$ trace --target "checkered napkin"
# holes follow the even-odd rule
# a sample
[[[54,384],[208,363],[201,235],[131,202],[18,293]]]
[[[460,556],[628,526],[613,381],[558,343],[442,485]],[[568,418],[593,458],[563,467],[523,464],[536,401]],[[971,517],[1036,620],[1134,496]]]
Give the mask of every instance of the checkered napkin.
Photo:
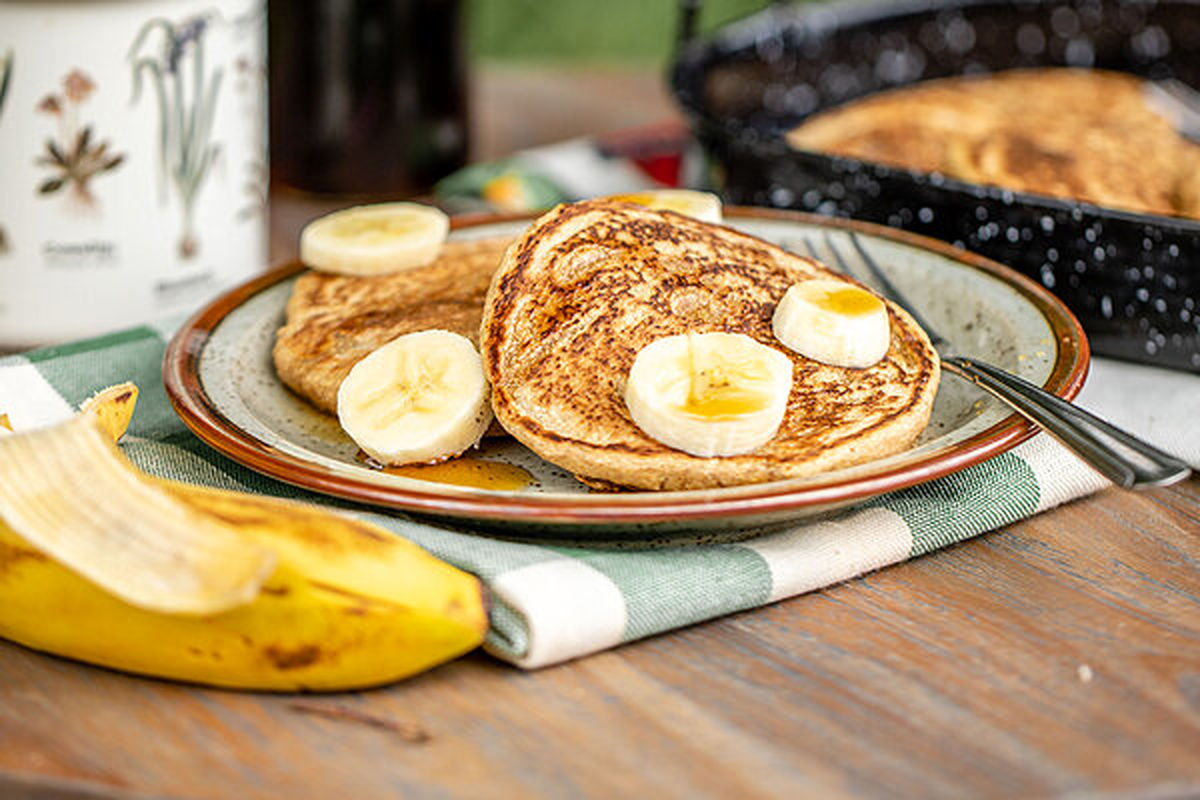
[[[224,488],[304,499],[367,519],[421,544],[439,557],[479,576],[489,587],[493,600],[487,650],[526,669],[549,665],[658,633],[810,591],[952,544],[1102,488],[1107,482],[1045,436],[1038,436],[1008,453],[939,480],[888,495],[835,517],[735,543],[664,547],[640,550],[547,546],[502,541],[363,507],[352,508],[256,474],[210,449],[188,431],[171,409],[161,381],[160,365],[171,326],[139,328],[97,339],[0,358],[0,409],[18,431],[69,418],[82,401],[102,387],[132,379],[142,392],[123,450],[142,470],[164,477]]]

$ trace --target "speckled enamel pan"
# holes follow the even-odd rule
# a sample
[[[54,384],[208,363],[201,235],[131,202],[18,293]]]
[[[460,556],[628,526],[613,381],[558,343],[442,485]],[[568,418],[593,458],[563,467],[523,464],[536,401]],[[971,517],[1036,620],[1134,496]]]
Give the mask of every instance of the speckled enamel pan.
[[[951,375],[943,376],[929,427],[910,450],[888,458],[807,479],[702,491],[595,493],[510,439],[488,440],[475,456],[527,469],[535,483],[520,491],[498,491],[454,486],[379,472],[359,462],[356,446],[342,433],[335,419],[310,407],[282,385],[272,367],[271,348],[292,284],[303,267],[292,262],[230,292],[201,311],[175,335],[164,357],[164,378],[169,397],[184,422],[210,446],[254,470],[304,488],[376,506],[453,519],[469,526],[524,538],[649,542],[686,535],[737,536],[852,504],[964,468],[1010,448],[1033,434],[1032,427],[997,401]],[[1088,344],[1075,318],[1048,291],[1003,266],[939,242],[869,224],[829,220],[793,212],[731,207],[726,212],[727,224],[802,253],[802,236],[828,233],[837,240],[856,230],[890,271],[899,286],[964,353],[986,358],[1067,399],[1076,395],[1088,367]],[[527,219],[484,218],[457,222],[450,236],[462,239],[520,232]]]
[[[1200,0],[854,0],[839,2],[778,4],[705,38],[693,37],[694,13],[685,13],[684,40],[672,76],[674,91],[705,148],[719,167],[720,184],[730,202],[795,209],[877,222],[950,242],[1009,265],[1050,289],[1079,317],[1096,353],[1200,373],[1200,221],[1125,211],[954,180],[940,176],[789,148],[782,134],[810,115],[870,93],[933,78],[1005,69],[1045,66],[1093,67],[1134,73],[1152,80],[1171,78],[1200,89]],[[681,0],[685,9],[695,8],[695,0]]]

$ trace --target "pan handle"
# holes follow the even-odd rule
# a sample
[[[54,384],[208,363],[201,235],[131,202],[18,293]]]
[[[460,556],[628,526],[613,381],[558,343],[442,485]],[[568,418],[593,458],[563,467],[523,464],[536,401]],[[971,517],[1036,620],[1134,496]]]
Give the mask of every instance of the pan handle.
[[[678,6],[679,10],[676,37],[676,51],[681,51],[698,36],[698,23],[701,11],[702,0],[679,0]]]
[[[679,52],[699,37],[700,18],[703,10],[703,0],[678,0],[678,17],[676,29],[676,48]],[[767,8],[785,4],[788,0],[763,0],[761,11]]]

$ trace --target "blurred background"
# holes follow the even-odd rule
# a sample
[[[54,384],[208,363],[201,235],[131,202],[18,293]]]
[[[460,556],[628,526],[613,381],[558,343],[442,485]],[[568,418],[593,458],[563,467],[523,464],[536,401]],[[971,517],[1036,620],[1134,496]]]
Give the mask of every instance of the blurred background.
[[[593,133],[601,133],[678,116],[664,81],[676,32],[680,3],[667,0],[607,0],[603,2],[545,2],[541,0],[467,0],[465,23],[471,63],[471,95],[474,115],[471,154],[473,160],[489,160],[517,148]],[[708,30],[768,6],[768,0],[708,0],[702,4],[702,28]],[[542,119],[532,119],[504,113],[518,103],[520,94],[542,92],[547,102],[537,105],[550,109]]]
[[[665,82],[683,4],[670,1],[614,0],[604,3],[550,3],[534,0],[270,0],[271,163],[275,183],[308,192],[373,196],[422,193],[440,178],[469,162],[490,161],[532,146],[680,119]],[[710,29],[764,7],[768,0],[715,0],[702,4],[702,29]]]

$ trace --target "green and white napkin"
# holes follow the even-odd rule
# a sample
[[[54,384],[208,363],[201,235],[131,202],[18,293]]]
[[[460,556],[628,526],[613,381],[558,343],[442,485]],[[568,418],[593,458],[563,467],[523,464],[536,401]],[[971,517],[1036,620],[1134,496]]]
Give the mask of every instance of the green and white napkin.
[[[367,518],[422,545],[441,558],[478,575],[490,588],[493,600],[487,650],[521,667],[535,668],[575,658],[647,636],[818,589],[989,531],[1104,487],[1107,481],[1043,435],[1009,452],[955,474],[880,498],[835,517],[735,543],[618,550],[526,544],[499,540],[364,507],[354,507],[260,476],[210,449],[188,431],[171,409],[162,384],[160,366],[169,329],[142,327],[100,338],[0,359],[0,409],[18,432],[72,416],[80,403],[100,388],[131,379],[143,390],[123,449],[141,469],[160,476],[213,486],[303,499]]]

